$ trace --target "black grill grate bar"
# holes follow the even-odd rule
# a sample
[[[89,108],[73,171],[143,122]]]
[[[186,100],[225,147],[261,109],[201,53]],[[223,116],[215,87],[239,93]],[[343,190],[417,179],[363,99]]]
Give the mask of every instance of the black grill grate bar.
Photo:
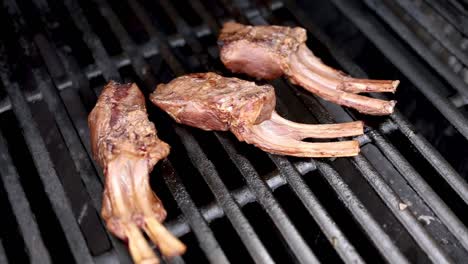
[[[9,263],[7,258],[5,252],[3,244],[3,242],[0,238],[0,263],[7,264]]]
[[[192,48],[193,52],[197,54],[201,52],[202,48],[201,44],[197,41],[192,33],[191,29],[185,21],[179,14],[177,11],[171,4],[168,0],[160,0],[159,3],[163,9],[164,11],[173,22],[173,24],[177,26],[177,31],[181,33],[184,38],[189,46]]]
[[[262,181],[257,177],[259,177],[255,170],[251,167],[250,169],[252,174],[247,173],[241,170],[242,174],[246,175],[252,184],[250,185],[251,189],[257,187],[262,189],[267,194],[269,198],[264,198],[267,196],[259,196],[259,191],[255,189],[254,193],[256,193],[257,199],[262,198],[259,201],[266,209],[270,216],[278,227],[293,251],[297,256],[301,262],[308,263],[312,262],[319,263],[315,256],[299,234],[286,215],[279,206],[271,193]],[[147,15],[135,1],[133,8],[142,13],[138,15],[144,15],[142,18],[146,21]],[[146,27],[151,27],[155,34],[157,30],[149,23]],[[177,75],[178,69],[173,69]],[[184,72],[180,72],[181,75]]]
[[[50,77],[41,69],[32,69],[36,83],[43,96],[43,99],[48,106],[50,113],[53,113],[55,120],[62,135],[75,166],[81,177],[92,200],[95,209],[99,212],[102,201],[101,195],[102,193],[102,185],[93,168],[86,151],[67,113],[67,111],[57,92],[57,90],[50,79]],[[47,57],[47,54],[42,54],[43,57]],[[32,46],[28,49],[33,50]]]
[[[113,32],[118,38],[123,50],[128,54],[130,64],[132,65],[135,72],[141,80],[145,81],[145,85],[150,85],[156,83],[156,80],[153,75],[148,73],[150,71],[149,67],[146,63],[143,55],[138,51],[136,46],[134,42],[133,42],[123,26],[120,22],[116,15],[106,1],[100,0],[93,1],[98,5],[100,12],[106,20],[111,28]],[[153,41],[151,41],[153,45],[157,44]]]
[[[378,192],[385,202],[392,201],[389,207],[400,220],[407,228],[410,232],[415,228],[424,230],[413,216],[411,215],[405,220],[400,217],[400,214],[405,212],[399,212],[396,205],[399,203],[399,199],[388,186],[384,182],[371,167],[371,165],[361,156],[354,159],[355,163],[359,169]],[[351,63],[343,53],[339,52],[339,56],[335,47],[331,47],[330,41],[321,33],[319,29],[315,28],[314,27],[313,34],[319,34],[320,40],[324,42],[328,48],[332,49],[332,52],[335,58],[352,74],[362,77],[366,77],[363,71],[358,66]],[[428,250],[432,250],[432,246],[430,244],[435,244],[429,240],[426,233],[424,240],[427,245],[425,248]],[[393,120],[404,121],[404,118],[397,112],[392,115]],[[412,131],[408,126],[403,126],[399,128],[401,130]],[[429,153],[432,158],[440,154],[432,149],[434,153]],[[421,234],[414,233],[413,237],[415,237],[417,242],[421,240],[414,235],[421,236]],[[438,160],[437,162],[445,163],[445,166],[451,167],[448,163]],[[418,179],[417,183],[423,182],[424,185],[423,179]],[[376,134],[376,131],[371,131],[370,134]],[[426,148],[431,146],[426,142]],[[409,223],[413,227],[407,227]],[[419,140],[424,138],[418,136]],[[401,126],[404,123],[398,122]],[[331,121],[329,120],[321,120],[324,121]],[[382,197],[383,194],[386,197]]]
[[[209,27],[214,34],[216,35],[218,32],[218,25],[216,21],[213,16],[210,15],[210,14],[199,0],[194,0],[192,1],[187,1],[195,11]]]
[[[231,191],[232,196],[235,200],[237,204],[241,207],[249,203],[255,202],[256,200],[254,195],[248,187],[249,186],[244,186],[235,190]],[[224,212],[222,208],[215,202],[209,204],[200,208],[202,214],[206,221],[211,222],[215,220],[224,216]],[[168,228],[175,234],[178,236],[181,236],[190,232],[190,228],[187,224],[183,216],[179,216],[177,219],[167,223]],[[264,180],[268,186],[273,191],[287,183],[281,176],[278,171],[274,171],[264,176]],[[305,162],[298,162],[293,165],[302,176],[316,169],[311,163]]]
[[[77,2],[72,0],[65,0],[63,2],[67,8],[69,13],[75,24],[79,28],[83,34],[83,39],[87,45],[91,50],[94,60],[99,67],[103,73],[104,77],[108,80],[120,81],[120,76],[115,66],[110,59],[105,50],[100,40],[92,30],[84,15],[84,14]]]
[[[426,44],[414,34],[408,26],[406,26],[402,20],[396,16],[394,12],[387,7],[384,1],[374,1],[364,0],[363,2],[373,10],[389,24],[392,29],[398,33],[414,50],[418,54],[425,59],[432,68],[442,76],[462,95],[466,98],[468,98],[468,92],[467,85],[460,76],[455,73],[447,64],[443,62],[429,49],[428,49]],[[442,44],[443,46],[450,45],[451,41],[445,40]],[[458,58],[464,58],[468,60],[468,56],[460,50],[460,53],[464,55]],[[409,1],[399,1],[400,6],[404,2],[411,2]],[[412,8],[415,10],[421,10],[418,8]],[[439,33],[439,37],[444,35]]]
[[[458,9],[452,5],[452,3],[443,2],[427,0],[424,0],[427,4],[431,6],[453,26],[460,32],[464,34],[464,35],[468,35],[468,17],[463,15],[459,13],[459,10],[455,10],[453,9]],[[459,14],[454,14],[454,12],[456,12]]]
[[[468,184],[461,176],[442,156],[425,138],[414,132],[409,123],[398,113],[392,116],[393,122],[397,125],[399,129],[410,141],[416,148],[432,166],[447,182],[457,193],[463,200],[464,202],[468,204]]]
[[[43,140],[40,134],[36,124],[33,118],[28,104],[22,94],[19,86],[15,83],[10,83],[5,71],[0,74],[5,89],[13,104],[13,111],[18,120],[28,146],[48,197],[51,204],[64,232],[70,248],[75,259],[78,263],[93,263],[91,256],[83,236],[75,219],[68,199],[61,184]],[[4,60],[1,66],[5,70]]]
[[[415,86],[439,111],[464,137],[468,139],[468,121],[447,99],[438,93],[439,87],[444,87],[444,85],[426,69],[418,59],[407,50],[403,48],[401,43],[394,38],[376,19],[354,5],[351,1],[332,0],[336,7],[355,24],[370,41],[374,43],[385,56],[405,74],[405,75]]]
[[[100,212],[102,200],[102,193],[103,189],[100,181],[99,176],[93,168],[93,164],[90,159],[90,150],[85,149],[82,142],[86,145],[89,145],[88,139],[87,135],[79,135],[76,131],[81,130],[77,127],[75,128],[59,95],[57,91],[56,86],[54,87],[50,76],[40,69],[32,69],[32,70],[40,91],[50,111],[54,116],[57,125],[62,135],[77,171],[85,185],[87,191],[91,199],[92,205],[96,211]],[[129,257],[125,252],[123,244],[114,237],[108,233],[106,228],[107,233],[112,245],[116,250],[117,255],[120,260],[124,262],[129,262]],[[37,35],[34,40],[40,52],[47,50],[52,50],[51,47],[44,47],[44,45],[52,45],[41,35]],[[36,1],[36,5],[41,13],[41,19],[45,19],[48,9],[47,2]],[[24,40],[25,50],[32,52],[36,48]],[[54,58],[48,54],[41,53],[42,57],[47,59]],[[55,60],[53,63],[58,64]],[[42,21],[46,24],[46,21]]]
[[[246,248],[256,263],[275,263],[259,238],[227,188],[221,179],[214,165],[207,157],[194,137],[184,128],[177,126],[175,130],[184,146],[192,163],[201,174],[215,196],[222,209],[231,222]]]
[[[430,143],[422,136],[414,131],[414,130],[406,119],[399,111],[395,111],[391,116],[391,120],[388,120],[391,126],[396,126],[408,139],[421,154],[438,172],[462,198],[468,204],[468,186],[466,182]],[[309,28],[309,32],[322,43],[327,47],[331,54],[344,69],[351,74],[360,78],[368,78],[367,74],[357,65],[341,50],[336,47],[328,37],[321,30],[304,19],[302,23],[306,24]],[[294,14],[296,14],[300,17],[304,17],[298,8],[294,8]],[[384,134],[387,123],[382,125],[379,130]],[[288,7],[292,7],[289,3]]]
[[[189,224],[194,233],[197,238],[201,248],[211,263],[229,263],[229,262],[210,228],[191,198],[181,180],[174,170],[170,162],[167,159],[162,162],[162,173],[165,181],[180,208],[186,217]]]
[[[406,259],[396,247],[388,236],[367,210],[345,182],[341,178],[341,177],[329,164],[322,162],[316,162],[319,170],[322,175],[334,189],[346,206],[360,223],[364,223],[363,227],[368,235],[373,239],[376,245],[380,245],[379,249],[387,260],[391,263],[403,263],[408,262]],[[446,257],[440,248],[434,243],[433,245],[435,249],[434,258],[432,259],[441,260],[446,260]],[[431,241],[431,240],[425,231],[419,226],[418,232],[415,232],[425,241]],[[389,202],[386,203],[391,209],[398,206],[398,198],[394,197],[393,201],[396,203],[389,206]],[[411,221],[415,227],[419,222],[414,221]],[[389,197],[383,197],[384,201],[389,201]],[[450,261],[443,261],[439,263],[450,263]],[[384,186],[384,184],[380,182],[380,186]],[[410,228],[414,226],[406,226]],[[419,234],[426,234],[425,236]],[[383,196],[379,193],[381,197]],[[395,213],[394,210],[391,211]]]
[[[130,7],[140,21],[144,27],[146,32],[150,35],[150,38],[155,39],[160,51],[160,54],[176,75],[181,75],[184,71],[183,65],[179,62],[171,51],[166,37],[153,25],[149,16],[145,9],[140,5],[138,1],[127,0]]]
[[[38,50],[42,60],[48,65],[63,65],[66,73],[71,72],[67,75],[72,77],[68,78],[61,76],[54,76],[55,78],[46,73],[41,69],[39,70],[33,69],[41,85],[37,91],[45,100],[54,116],[62,134],[70,136],[63,140],[70,140],[71,147],[67,146],[70,152],[70,148],[74,148],[77,154],[75,155],[78,163],[84,163],[85,173],[90,174],[85,176],[90,182],[90,188],[88,191],[92,196],[102,192],[101,182],[89,175],[95,174],[90,163],[91,153],[89,139],[89,131],[87,125],[83,126],[81,122],[72,122],[67,114],[67,107],[62,100],[60,91],[64,89],[73,88],[82,92],[87,98],[92,97],[95,102],[96,96],[91,90],[80,89],[80,84],[84,86],[89,80],[82,75],[80,71],[76,70],[78,66],[73,63],[64,52],[57,49],[41,32],[35,36],[34,40],[35,46],[27,44],[29,50]],[[45,20],[48,17],[53,17],[47,2],[40,0],[33,0],[33,4],[37,9],[40,15],[41,22],[43,23],[45,32],[50,36],[51,32],[48,26],[50,21]],[[95,207],[102,202],[100,197],[96,198],[92,197]],[[57,56],[48,53],[57,50]],[[92,159],[91,159],[95,169],[97,166]],[[86,158],[85,150],[88,155],[89,158]],[[64,113],[56,113],[59,110]],[[82,131],[82,133],[77,133],[77,131]],[[82,167],[77,165],[77,169]]]
[[[19,227],[19,230],[26,246],[31,263],[51,263],[50,255],[45,246],[36,221],[33,214],[28,200],[19,180],[19,176],[13,163],[10,156],[5,139],[0,132],[0,175],[12,209]],[[4,263],[1,258],[3,252],[0,252],[0,263]]]
[[[279,204],[266,184],[262,180],[251,164],[250,161],[237,151],[230,140],[226,138],[226,136],[216,132],[214,133],[226,152],[234,163],[245,179],[252,192],[255,194],[257,200],[267,212],[293,252],[301,263],[319,263],[319,261],[306,243]]]
[[[374,131],[370,132],[370,136],[378,147],[392,163],[403,176],[411,185],[414,190],[418,193],[434,212],[466,249],[468,249],[468,232],[463,223],[459,220],[445,203],[441,199],[408,162],[408,161],[404,159],[395,147],[388,143],[386,139],[378,133]]]
[[[398,248],[394,244],[389,237],[364,207],[362,204],[347,186],[340,178],[333,180],[329,177],[336,175],[325,174],[324,176],[329,176],[327,180],[341,198],[344,203],[368,234],[384,257],[390,262],[396,259],[400,260],[402,264],[408,261],[406,259]],[[268,23],[264,19],[258,16],[253,16],[249,18],[252,24],[260,23],[264,24]],[[322,111],[322,115],[326,115],[322,107],[318,111]],[[349,194],[344,197],[343,192]],[[324,121],[330,122],[332,120],[319,120]],[[312,159],[311,163],[315,163]],[[361,206],[355,206],[359,204]]]
[[[361,154],[352,160],[360,162],[354,163],[355,166],[361,173],[395,216],[400,221],[410,234],[426,253],[434,259],[436,259],[440,256],[446,256],[446,255],[441,248],[411,212],[407,210],[399,211],[399,204],[403,202],[385,181],[382,176],[377,173],[372,167],[372,166]],[[329,123],[332,120],[327,114],[323,108],[315,108],[315,112],[317,119],[321,122]],[[342,194],[338,191],[338,195]]]
[[[80,263],[93,263],[91,256],[83,236],[75,219],[68,199],[58,177],[39,131],[37,125],[33,119],[28,105],[19,87],[16,83],[10,83],[8,75],[10,74],[6,64],[5,58],[1,58],[1,68],[5,70],[0,73],[1,79],[8,95],[13,105],[13,111],[17,119],[22,130],[29,149],[32,155],[34,163],[41,179],[46,192],[61,226],[67,240],[71,251],[76,261]],[[20,15],[18,8],[14,2],[7,2],[9,13],[18,20],[14,21],[15,31],[19,30],[20,24],[24,24]]]
[[[400,203],[404,204],[401,200],[374,169],[368,161],[363,156],[359,156],[353,159],[354,164],[382,199],[387,206],[408,231],[418,245],[422,248],[432,261],[436,263],[452,263],[450,259],[433,238],[431,237],[427,231],[409,210],[400,210]]]
[[[443,29],[431,22],[428,16],[423,13],[421,8],[417,7],[415,3],[411,1],[397,0],[396,2],[422,26],[428,32],[444,46],[448,50],[452,53],[466,65],[468,65],[468,54],[464,51],[457,45],[452,41],[446,37],[447,35],[442,31]]]
[[[168,161],[165,162],[166,171],[171,172],[172,177],[177,177],[177,179],[171,179],[167,174],[164,178],[170,190],[184,214],[188,216],[189,222],[198,240],[208,259],[214,263],[228,263],[227,259],[211,231],[182,184],[179,178],[175,174],[174,170]],[[148,67],[138,53],[132,51],[134,50],[134,46],[127,34],[119,24],[114,24],[111,28],[117,35],[120,41],[127,39],[126,40],[121,47],[130,55],[134,55],[138,56],[136,61],[141,64],[135,64],[135,59],[131,57],[131,63],[137,73],[142,80],[147,81],[147,85],[150,84],[151,80],[156,80],[151,76],[149,81],[148,78],[151,74],[144,71],[149,68]],[[106,3],[105,1],[99,1],[100,11],[106,10],[104,17],[108,20],[110,24],[115,23],[120,23],[116,20],[116,16]],[[162,54],[166,49],[161,47],[165,45],[158,41],[158,45],[160,48]],[[134,3],[139,10],[144,11],[137,3]],[[164,58],[170,58],[171,56],[165,56],[161,54]],[[79,6],[75,6],[75,9],[80,8]],[[171,66],[177,65],[176,62]],[[108,56],[105,53],[101,55]],[[92,30],[88,26],[87,29]],[[137,68],[142,66],[145,68]]]
[[[157,47],[153,40],[142,45],[137,45],[135,50],[141,50],[144,58],[149,58],[159,53]],[[122,55],[110,57],[114,65],[120,68],[131,64],[131,60],[127,54],[122,54]],[[80,73],[85,75],[87,79],[91,79],[95,77],[99,76],[103,73],[96,64],[92,64],[87,67],[84,71],[84,73]],[[55,80],[56,85],[59,90],[63,90],[74,86],[72,79],[63,78],[65,79]],[[29,103],[35,101],[42,99],[42,94],[38,91],[33,91],[24,95]],[[0,114],[9,110],[11,110],[11,103],[8,98],[3,98],[5,99],[0,100]],[[74,73],[69,75],[72,77],[78,73]],[[56,51],[59,53],[61,51]]]
[[[364,261],[353,246],[348,240],[338,227],[334,220],[330,216],[315,196],[307,186],[302,177],[287,158],[273,155],[269,155],[281,173],[282,177],[286,180],[296,194],[319,225],[327,238],[336,249],[338,253],[346,263],[364,263]],[[399,258],[387,259],[390,263],[394,261],[397,263],[407,263],[403,255],[399,254],[395,254]],[[382,242],[382,238],[390,240],[387,235],[378,237],[375,236],[374,242],[376,245]],[[368,233],[371,237],[375,234],[386,234],[381,230],[376,233]],[[386,254],[383,250],[381,253]],[[375,222],[373,224],[378,227]],[[397,249],[396,252],[400,252]],[[368,223],[366,224],[373,225]]]

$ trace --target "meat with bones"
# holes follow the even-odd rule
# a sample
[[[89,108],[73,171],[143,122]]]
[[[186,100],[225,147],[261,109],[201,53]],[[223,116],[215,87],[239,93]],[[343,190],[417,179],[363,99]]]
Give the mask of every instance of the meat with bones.
[[[206,130],[231,131],[240,140],[256,146],[270,153],[302,157],[329,157],[352,156],[357,155],[359,151],[359,145],[357,141],[350,141],[313,143],[300,141],[306,138],[333,138],[358,135],[363,134],[363,125],[361,121],[338,124],[328,124],[314,125],[295,123],[282,118],[275,111],[276,100],[273,86],[267,85],[257,85],[253,82],[244,81],[237,78],[227,78],[211,72],[185,75],[177,78],[166,84],[160,84],[150,96],[151,101],[170,115],[178,122]]]
[[[136,263],[160,263],[158,259],[148,244],[140,230],[143,229],[149,237],[159,248],[162,254],[166,256],[173,256],[182,254],[185,250],[185,245],[169,233],[161,223],[166,218],[166,212],[161,202],[151,189],[149,182],[149,174],[155,164],[169,154],[169,146],[158,138],[154,124],[149,121],[147,116],[144,96],[135,84],[120,84],[111,82],[106,85],[88,119],[91,136],[92,151],[95,159],[104,170],[105,178],[105,189],[103,195],[102,216],[106,223],[108,230],[121,239],[127,241],[132,257]]]
[[[386,115],[392,113],[396,102],[376,99],[356,94],[363,92],[395,92],[400,81],[356,79],[326,65],[309,50],[305,43],[307,38],[306,31],[302,28],[297,27],[293,28],[278,26],[248,26],[233,22],[226,22],[219,37],[220,53],[221,59],[225,66],[234,72],[244,73],[257,78],[266,79],[273,79],[285,75],[290,81],[303,87],[309,91],[329,101],[355,109],[362,113],[374,115]]]

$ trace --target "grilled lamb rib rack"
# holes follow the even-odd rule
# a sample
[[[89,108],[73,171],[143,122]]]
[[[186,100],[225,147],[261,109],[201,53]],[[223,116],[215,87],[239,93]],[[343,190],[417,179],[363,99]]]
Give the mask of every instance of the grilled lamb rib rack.
[[[227,78],[211,72],[185,75],[177,78],[166,84],[160,84],[150,96],[151,101],[159,107],[164,110],[178,122],[207,130],[232,131],[239,140],[256,146],[268,152],[277,154],[304,157],[329,157],[352,156],[357,155],[359,151],[359,145],[357,141],[351,141],[316,143],[303,142],[302,139],[309,138],[332,138],[359,135],[363,133],[363,123],[359,121],[349,123],[314,125],[295,123],[282,118],[275,111],[276,100],[273,86],[267,85],[257,85],[253,82],[244,81],[237,78]]]
[[[386,115],[392,113],[396,102],[371,98],[356,94],[363,92],[394,92],[400,81],[356,79],[326,65],[309,50],[305,43],[307,38],[305,29],[297,27],[293,28],[278,26],[248,26],[233,22],[226,22],[219,37],[220,53],[221,59],[225,66],[234,72],[241,72],[257,78],[266,79],[275,79],[285,74],[290,81],[303,87],[309,91],[329,101],[355,109],[362,113],[374,115]]]
[[[149,174],[156,163],[169,154],[169,145],[159,139],[154,125],[148,119],[143,95],[135,84],[120,84],[111,81],[105,87],[88,119],[91,135],[92,152],[96,160],[104,170],[105,178],[105,189],[103,195],[102,215],[110,232],[123,240],[127,240],[132,257],[136,263],[160,263],[158,259],[150,247],[139,229],[143,229],[150,238],[159,248],[163,255],[168,256],[181,255],[185,250],[185,245],[169,233],[161,223],[166,218],[166,212],[159,198],[152,192],[149,182]]]

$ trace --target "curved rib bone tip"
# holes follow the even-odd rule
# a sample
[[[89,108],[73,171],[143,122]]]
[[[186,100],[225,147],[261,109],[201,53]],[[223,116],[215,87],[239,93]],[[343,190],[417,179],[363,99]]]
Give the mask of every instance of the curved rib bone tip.
[[[349,131],[344,131],[340,129],[325,136],[319,134],[323,129],[322,125],[308,125],[307,131],[303,134],[295,128],[305,125],[288,121],[284,122],[279,117],[274,117],[273,120],[268,120],[253,126],[248,131],[252,134],[248,137],[245,137],[246,142],[254,145],[268,152],[276,154],[303,157],[343,157],[354,156],[358,154],[360,150],[358,141],[349,141],[317,143],[313,143],[300,141],[300,139],[311,137],[324,138],[340,137],[342,133],[349,135],[355,135],[362,134],[362,122],[333,125],[338,128],[340,125]],[[313,131],[315,127],[316,131]]]
[[[145,224],[146,222],[145,230],[148,235],[151,239],[158,247],[163,255],[168,257],[172,257],[177,256],[183,254],[186,250],[186,246],[179,240],[175,237],[158,221],[151,217],[147,217],[149,218],[145,218]]]
[[[268,126],[270,130],[274,130],[278,134],[283,134],[295,139],[301,140],[307,138],[333,138],[355,136],[364,134],[364,125],[362,121],[358,121],[335,124],[305,124],[293,122],[283,118],[274,111],[270,120],[266,120],[260,124],[264,127]]]
[[[106,183],[107,199],[109,206],[103,206],[105,218],[111,218],[116,219],[118,228],[113,225],[110,231],[123,230],[123,237],[128,240],[128,244],[132,257],[136,263],[159,263],[159,260],[150,247],[139,229],[142,228],[149,237],[160,250],[163,255],[168,257],[183,254],[186,248],[184,244],[171,234],[159,221],[164,218],[166,212],[155,212],[154,208],[161,208],[160,201],[151,190],[148,179],[148,169],[146,160],[129,155],[120,155],[109,163],[108,169],[106,175],[107,179]],[[110,207],[112,210],[108,211]]]
[[[124,228],[125,228],[125,234],[128,239],[128,245],[132,258],[136,264],[158,264],[160,263],[159,259],[152,250],[136,225],[132,223],[127,223]]]
[[[299,58],[299,62],[304,65],[304,74],[305,74],[316,81],[331,89],[340,90],[351,93],[372,92],[395,92],[399,83],[398,79],[394,81],[390,80],[380,80],[362,79],[354,78],[340,71],[328,66],[322,62],[322,60],[315,56],[311,50],[304,44],[300,44],[298,51],[294,54]]]
[[[355,109],[362,113],[374,115],[387,115],[392,113],[396,102],[394,101],[387,101],[368,97],[333,89],[322,83],[321,80],[317,80],[315,74],[311,75],[309,69],[302,63],[300,58],[295,54],[290,57],[290,78],[292,82],[298,84],[307,90],[329,101]]]

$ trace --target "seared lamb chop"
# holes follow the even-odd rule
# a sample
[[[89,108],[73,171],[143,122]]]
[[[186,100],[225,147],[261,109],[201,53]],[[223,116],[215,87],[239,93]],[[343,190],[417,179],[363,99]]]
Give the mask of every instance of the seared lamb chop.
[[[219,37],[220,53],[222,62],[233,72],[239,72],[263,79],[273,79],[285,74],[292,83],[300,85],[309,91],[329,101],[342,105],[354,108],[360,112],[373,115],[386,115],[392,113],[396,102],[370,98],[355,94],[363,92],[394,92],[400,81],[359,79],[351,78],[342,72],[327,66],[309,50],[305,43],[307,38],[305,29],[297,27],[293,28],[278,26],[248,26],[229,21],[224,26]]]
[[[96,160],[104,170],[105,178],[105,189],[103,195],[103,204],[101,213],[109,231],[123,240],[127,240],[130,251],[135,263],[159,263],[159,260],[147,243],[139,228],[143,229],[165,256],[172,256],[182,254],[185,250],[185,246],[167,231],[161,223],[166,218],[166,212],[157,196],[153,193],[149,184],[149,174],[155,164],[169,154],[169,146],[158,138],[154,124],[149,121],[147,116],[144,97],[135,84],[120,84],[111,81],[105,87],[88,119],[91,135],[92,152]]]
[[[339,124],[312,125],[295,123],[284,119],[275,112],[276,99],[273,86],[267,85],[257,85],[253,82],[244,81],[237,78],[228,78],[212,73],[198,73],[179,77],[166,84],[160,84],[150,97],[151,101],[171,115],[177,122],[208,130],[232,131],[239,140],[255,145],[268,152],[285,155],[304,157],[326,157],[355,156],[359,151],[359,145],[357,141],[328,142],[324,143],[311,143],[300,141],[306,138],[332,138],[359,135],[363,133],[363,122],[354,122]]]

